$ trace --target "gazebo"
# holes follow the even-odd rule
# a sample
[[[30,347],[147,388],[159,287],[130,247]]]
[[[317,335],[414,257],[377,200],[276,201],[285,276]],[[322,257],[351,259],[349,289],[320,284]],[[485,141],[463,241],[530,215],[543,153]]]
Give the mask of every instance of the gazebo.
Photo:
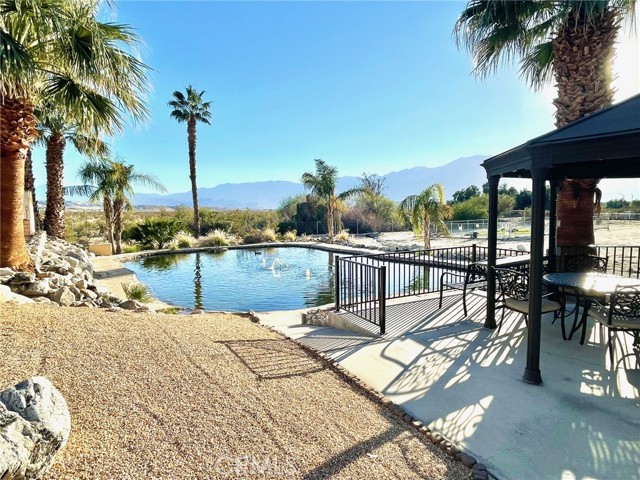
[[[498,218],[498,186],[500,178],[532,178],[531,246],[529,318],[527,341],[527,357],[523,380],[528,383],[538,385],[542,383],[540,367],[540,351],[542,304],[542,286],[544,251],[545,201],[545,185],[549,180],[551,188],[551,196],[549,230],[549,244],[550,264],[555,266],[556,244],[556,197],[558,186],[566,179],[621,178],[640,178],[640,94],[620,103],[529,141],[517,147],[485,160],[482,165],[487,172],[489,188],[488,261],[490,267],[496,265]],[[493,269],[489,268],[488,281],[486,328],[496,328],[495,314],[496,281]]]

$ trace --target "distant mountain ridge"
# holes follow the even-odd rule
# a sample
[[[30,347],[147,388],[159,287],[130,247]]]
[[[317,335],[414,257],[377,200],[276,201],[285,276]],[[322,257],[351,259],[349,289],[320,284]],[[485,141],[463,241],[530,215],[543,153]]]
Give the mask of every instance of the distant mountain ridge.
[[[457,159],[439,167],[425,167],[419,166],[382,175],[385,179],[385,189],[384,194],[395,201],[399,201],[412,194],[416,194],[435,183],[441,183],[444,187],[448,199],[456,191],[471,185],[479,186],[486,182],[486,174],[480,163],[489,156],[476,155]],[[301,183],[275,180],[269,181],[221,184],[214,187],[204,187],[198,189],[199,206],[232,209],[236,208],[267,209],[276,209],[284,198],[306,193]],[[134,194],[133,204],[137,206],[167,206],[192,205],[191,191],[163,195],[151,193]],[[353,176],[339,177],[337,187],[338,192],[354,187],[359,183],[360,178]]]

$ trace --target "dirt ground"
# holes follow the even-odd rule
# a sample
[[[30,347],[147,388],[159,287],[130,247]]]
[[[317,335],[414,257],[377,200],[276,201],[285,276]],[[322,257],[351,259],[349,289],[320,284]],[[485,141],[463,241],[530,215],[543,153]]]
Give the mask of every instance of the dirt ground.
[[[595,233],[596,245],[640,245],[640,221],[611,221],[606,228],[596,228]],[[369,248],[422,248],[422,239],[417,237],[411,232],[385,232],[373,237],[368,237],[363,235],[353,237],[351,244],[363,245]],[[474,244],[487,245],[486,232],[480,232],[479,238],[475,239],[459,236],[451,238],[432,238],[432,248],[469,245]],[[506,239],[499,236],[498,247],[509,248],[515,248],[519,245],[529,251],[530,238],[528,234],[515,232],[510,238]]]
[[[67,447],[59,453],[47,479],[200,479],[233,478],[469,479],[471,471],[451,459],[383,408],[366,397],[294,343],[240,316],[221,314],[181,316],[157,314],[112,313],[95,309],[0,304],[0,389],[34,375],[45,375],[59,388],[69,404],[73,427]]]

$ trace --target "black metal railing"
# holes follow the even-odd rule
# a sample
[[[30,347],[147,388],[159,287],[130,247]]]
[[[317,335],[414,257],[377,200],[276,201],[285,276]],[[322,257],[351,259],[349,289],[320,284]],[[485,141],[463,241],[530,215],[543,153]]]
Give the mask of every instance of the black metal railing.
[[[465,272],[470,263],[486,260],[488,256],[488,248],[475,245],[468,246],[439,248],[427,250],[391,252],[378,254],[368,254],[336,258],[336,310],[343,309],[381,327],[381,333],[384,333],[384,308],[387,300],[435,292],[439,291],[442,275],[445,271],[454,272]],[[511,256],[528,254],[529,252],[511,249],[498,249],[498,256]]]
[[[379,327],[381,335],[385,333],[386,329],[385,321],[386,301],[386,265],[378,266],[359,262],[353,258],[342,258],[335,256],[335,273],[336,277],[335,286],[336,290],[335,295],[336,311],[342,309],[354,314]]]
[[[640,246],[591,245],[593,246],[583,246],[561,247],[563,251],[563,255],[572,255],[591,254],[600,257],[605,257],[608,259],[607,266],[607,273],[632,278],[640,278]],[[560,269],[562,269],[563,262],[561,257],[560,262]]]

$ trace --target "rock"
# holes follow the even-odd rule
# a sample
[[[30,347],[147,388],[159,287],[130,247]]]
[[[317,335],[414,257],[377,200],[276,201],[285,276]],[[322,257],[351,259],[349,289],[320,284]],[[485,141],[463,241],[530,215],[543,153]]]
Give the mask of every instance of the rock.
[[[80,264],[80,260],[76,259],[76,258],[68,256],[63,257],[63,259],[72,267],[78,267]]]
[[[6,267],[2,267],[1,269],[0,267],[0,277],[7,276],[11,276],[15,275],[16,272],[11,269]]]
[[[47,297],[36,297],[32,299],[35,303],[48,305],[57,307],[61,306],[58,303],[54,302]]]
[[[0,284],[5,284],[9,282],[13,277],[13,275],[3,275],[1,276],[0,277]]]
[[[76,281],[75,285],[78,289],[83,290],[87,288],[87,282],[83,279]]]
[[[191,312],[191,316],[192,315],[204,314],[206,312],[202,309],[195,309]]]
[[[30,297],[35,297],[46,296],[49,292],[50,289],[47,280],[39,280],[27,286],[27,288],[22,292],[22,295]]]
[[[35,282],[36,278],[34,273],[28,272],[17,272],[13,277],[10,283],[13,285],[20,285],[29,284]]]
[[[4,285],[0,285],[0,303],[3,303],[9,301],[13,298],[14,294],[8,286]]]
[[[81,290],[81,294],[85,297],[90,298],[88,299],[94,300],[98,298],[98,295],[94,292],[90,290],[86,289]]]
[[[62,287],[55,291],[52,297],[52,300],[57,303],[64,306],[68,306],[72,305],[75,301],[75,296],[69,288],[65,286],[66,287]]]
[[[47,378],[35,376],[1,392],[0,393],[0,470],[3,480],[34,479],[40,478],[48,472],[53,463],[55,454],[65,446],[70,432],[71,422],[69,411],[65,399]]]
[[[123,309],[130,310],[137,310],[137,309],[142,307],[143,305],[139,302],[135,300],[127,300],[122,302],[118,305],[118,306]]]

